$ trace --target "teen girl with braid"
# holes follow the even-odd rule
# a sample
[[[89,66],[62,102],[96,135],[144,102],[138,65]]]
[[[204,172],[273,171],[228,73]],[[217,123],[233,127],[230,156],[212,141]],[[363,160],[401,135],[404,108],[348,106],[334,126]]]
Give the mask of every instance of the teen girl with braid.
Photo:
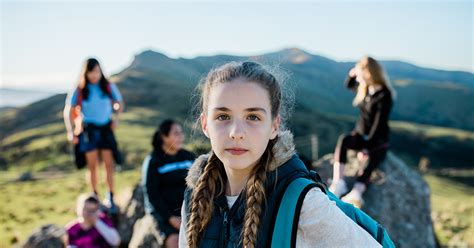
[[[285,129],[282,114],[285,110],[280,82],[260,64],[252,62],[232,62],[210,71],[201,84],[200,121],[203,132],[210,139],[212,150],[209,154],[199,157],[192,166],[186,179],[187,185],[182,211],[182,221],[179,236],[179,247],[270,247],[278,195],[289,182],[301,177],[308,177],[308,172],[303,163],[296,154],[291,132]],[[296,247],[339,247],[343,246],[366,247],[380,247],[376,240],[349,218],[318,188],[313,188],[306,194],[299,217],[296,242]]]

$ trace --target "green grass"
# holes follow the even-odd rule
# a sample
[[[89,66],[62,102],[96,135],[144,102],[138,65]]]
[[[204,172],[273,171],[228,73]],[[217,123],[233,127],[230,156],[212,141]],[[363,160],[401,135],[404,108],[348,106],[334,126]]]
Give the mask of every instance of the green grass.
[[[0,230],[0,247],[6,247],[11,245],[15,241],[24,242],[34,229],[42,225],[51,223],[56,225],[63,226],[75,218],[75,207],[77,196],[90,190],[85,181],[84,170],[71,173],[58,173],[51,178],[47,178],[26,182],[11,182],[14,173],[11,172],[1,177],[0,197],[2,202],[8,204],[0,204],[0,223],[2,223]],[[140,174],[139,169],[120,172],[115,173],[116,190],[119,194],[118,198],[125,191],[130,189],[140,181]],[[102,182],[100,192],[105,193],[105,187]]]
[[[46,125],[39,128],[28,129],[20,132],[15,133],[9,136],[2,140],[2,145],[5,146],[12,145],[16,143],[24,142],[28,142],[29,141],[34,137],[46,137],[49,139],[51,135],[57,134],[61,133],[59,134],[65,135],[65,128],[63,123],[56,123],[54,124]]]
[[[474,217],[474,188],[469,187],[447,178],[428,174],[423,177],[428,183],[431,190],[431,197],[432,217],[434,221],[435,230],[439,240],[443,245],[456,246],[464,246],[473,247],[474,245]],[[474,179],[472,175],[470,178]]]
[[[44,224],[52,223],[62,226],[75,218],[75,202],[78,195],[89,190],[85,180],[84,181],[84,170],[70,173],[56,173],[53,178],[46,178],[28,182],[11,182],[10,180],[16,177],[18,173],[12,172],[3,173],[0,177],[0,191],[1,201],[8,204],[0,204],[0,247],[10,246],[14,240],[23,242],[34,229]],[[431,189],[432,216],[435,222],[435,230],[442,245],[474,245],[474,240],[471,234],[474,232],[474,189],[443,177],[427,174],[424,177]],[[121,196],[140,181],[140,168],[116,173],[116,190],[120,201]],[[105,192],[105,185],[101,183],[101,192]]]
[[[406,132],[417,133],[422,134],[426,138],[454,137],[461,142],[468,139],[474,139],[474,132],[459,129],[440,127],[420,124],[400,121],[390,121],[390,127],[394,130],[401,130]]]

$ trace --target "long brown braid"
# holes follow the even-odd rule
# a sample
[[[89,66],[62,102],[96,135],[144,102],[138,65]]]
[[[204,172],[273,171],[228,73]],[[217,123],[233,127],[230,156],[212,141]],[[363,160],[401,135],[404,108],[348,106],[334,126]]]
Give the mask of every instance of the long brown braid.
[[[244,220],[244,225],[242,233],[243,237],[243,248],[254,248],[257,240],[258,228],[260,224],[262,211],[262,206],[265,202],[265,188],[266,174],[268,171],[273,158],[273,153],[272,149],[278,138],[278,137],[270,141],[258,164],[255,168],[255,172],[251,175],[246,184],[246,210]]]
[[[210,220],[213,210],[213,200],[216,194],[216,188],[220,188],[219,194],[223,193],[224,185],[223,180],[218,166],[223,166],[221,162],[213,152],[205,165],[203,171],[198,180],[198,182],[192,193],[191,200],[190,218],[187,224],[187,239],[189,247],[197,247],[199,242],[200,236]]]

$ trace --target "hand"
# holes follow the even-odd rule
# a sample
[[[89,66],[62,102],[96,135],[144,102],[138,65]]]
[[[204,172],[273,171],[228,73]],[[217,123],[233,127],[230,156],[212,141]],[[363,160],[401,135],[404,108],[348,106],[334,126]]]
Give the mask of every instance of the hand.
[[[75,136],[79,136],[83,131],[83,127],[82,122],[77,121],[74,126],[73,133]]]
[[[369,156],[369,151],[366,149],[364,149],[360,151],[357,154],[357,158],[362,161],[367,160]]]
[[[78,218],[78,222],[82,225],[81,226],[87,229],[95,225],[98,219],[98,215],[97,217],[93,215],[85,215],[87,216],[82,216]]]
[[[174,228],[179,230],[180,229],[181,221],[181,217],[176,216],[172,216],[169,218],[169,222]]]
[[[74,144],[78,144],[79,142],[79,140],[77,136],[73,134],[75,133],[71,132],[68,132],[67,135],[67,140],[73,143]]]
[[[97,211],[93,213],[84,213],[83,219],[84,217],[84,222],[88,223],[89,225],[94,226],[95,224],[99,219],[99,211]]]
[[[92,216],[89,218],[87,218],[89,223],[90,223],[93,227],[99,219],[98,216]]]
[[[349,71],[349,76],[352,77],[356,77],[357,75],[357,71],[355,67],[353,68]]]

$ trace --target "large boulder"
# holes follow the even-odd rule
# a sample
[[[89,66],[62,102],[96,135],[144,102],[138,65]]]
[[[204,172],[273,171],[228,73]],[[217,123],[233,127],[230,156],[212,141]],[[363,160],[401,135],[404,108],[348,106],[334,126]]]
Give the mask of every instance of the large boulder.
[[[144,207],[143,189],[141,185],[137,184],[130,195],[124,200],[126,202],[122,205],[122,209],[118,226],[118,230],[122,239],[121,247],[162,247],[163,245],[164,239],[153,216],[145,214]]]
[[[26,248],[64,248],[65,244],[65,231],[63,227],[59,227],[52,224],[42,226],[34,231],[33,232],[22,247]]]
[[[133,229],[133,233],[132,238],[129,245],[130,248],[158,248],[163,246],[164,238],[160,233],[157,223],[154,217],[148,214],[143,217],[136,222]]]
[[[386,159],[381,163],[379,167],[373,174],[371,179],[372,183],[363,196],[365,203],[361,209],[384,226],[397,247],[436,247],[437,243],[434,231],[431,217],[430,194],[430,190],[427,184],[418,172],[408,167],[405,163],[392,153],[389,152]],[[333,154],[328,154],[313,164],[313,168],[317,171],[326,182],[332,178],[332,174]],[[357,174],[365,165],[352,154],[345,168],[344,173],[350,186],[354,183]]]
[[[144,205],[143,190],[140,185],[136,185],[132,193],[125,202],[125,205],[121,207],[122,210],[120,214],[119,222],[117,228],[122,240],[122,247],[127,247],[130,242],[132,238],[135,223],[140,219],[145,216]]]

